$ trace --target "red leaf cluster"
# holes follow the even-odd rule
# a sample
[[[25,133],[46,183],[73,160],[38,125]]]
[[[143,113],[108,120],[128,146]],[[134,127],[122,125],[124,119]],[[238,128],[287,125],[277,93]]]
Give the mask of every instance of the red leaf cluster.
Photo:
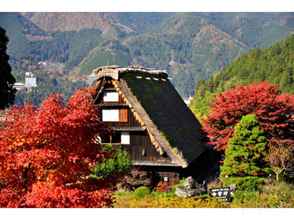
[[[240,120],[242,116],[249,114],[255,114],[263,130],[267,133],[269,140],[273,138],[282,140],[294,145],[294,95],[287,94],[283,94],[278,90],[276,86],[265,82],[261,82],[243,86],[239,86],[222,93],[218,95],[215,99],[208,117],[204,123],[204,128],[210,139],[212,145],[219,151],[224,151],[228,143],[228,139],[232,136],[234,127]]]
[[[6,120],[4,123],[4,127],[0,129],[0,207],[98,207],[109,206],[111,203],[111,190],[107,188],[105,180],[95,180],[88,178],[91,168],[102,158],[108,157],[92,139],[97,133],[109,133],[108,129],[99,119],[97,110],[93,103],[91,92],[89,89],[83,89],[76,92],[65,105],[60,95],[53,95],[46,99],[39,108],[28,105],[20,107],[13,107],[6,115]]]

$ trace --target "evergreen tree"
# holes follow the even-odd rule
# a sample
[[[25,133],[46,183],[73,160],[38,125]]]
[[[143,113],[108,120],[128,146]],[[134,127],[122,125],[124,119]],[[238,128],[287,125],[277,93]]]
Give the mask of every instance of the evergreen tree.
[[[11,68],[8,62],[9,58],[10,57],[6,54],[8,39],[5,33],[5,30],[0,27],[0,109],[2,109],[13,103],[15,95],[15,89],[13,89],[13,85],[15,82],[15,80],[11,73]]]
[[[237,86],[250,84],[258,82],[266,81],[278,86],[280,91],[294,94],[294,75],[293,77],[294,67],[293,57],[294,51],[294,33],[284,40],[277,43],[268,48],[258,49],[253,49],[247,53],[242,55],[237,59],[220,71],[215,73],[207,80],[200,83],[196,86],[195,94],[191,103],[190,107],[194,113],[202,117],[208,115],[210,106],[214,103],[214,98],[220,93]],[[202,90],[210,92],[199,94]]]
[[[221,168],[221,177],[234,177],[257,176],[263,176],[267,173],[268,169],[266,162],[265,163],[267,141],[264,132],[260,129],[256,116],[251,114],[242,117],[241,121],[236,125],[233,137],[230,139],[228,147],[225,152],[225,158],[223,166]]]

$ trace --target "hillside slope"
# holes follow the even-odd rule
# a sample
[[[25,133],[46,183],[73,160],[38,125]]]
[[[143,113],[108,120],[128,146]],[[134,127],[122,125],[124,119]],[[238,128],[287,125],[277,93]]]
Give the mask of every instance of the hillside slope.
[[[243,53],[254,47],[260,47],[269,46],[273,43],[285,37],[294,29],[290,26],[288,21],[292,17],[287,18],[285,14],[269,13],[179,13],[175,13],[159,17],[156,24],[156,15],[152,23],[144,24],[150,28],[145,28],[139,29],[138,23],[133,19],[128,20],[124,19],[119,20],[126,25],[130,26],[137,32],[118,39],[121,49],[114,50],[110,48],[111,54],[103,52],[107,47],[103,46],[102,48],[99,46],[94,50],[97,55],[89,54],[74,72],[78,75],[77,71],[83,75],[92,68],[95,67],[94,60],[96,60],[96,66],[107,64],[132,64],[158,68],[167,70],[173,83],[182,97],[186,98],[193,95],[195,86],[198,81],[202,79],[207,79],[214,72],[221,69]],[[101,59],[101,53],[104,53],[106,59]],[[147,14],[145,19],[148,19]]]
[[[209,105],[215,94],[226,90],[240,84],[248,84],[254,82],[267,81],[277,85],[284,92],[294,93],[294,35],[290,35],[289,37],[281,41],[266,49],[253,49],[248,53],[243,55],[222,70],[216,73],[206,81],[200,81],[196,87],[195,94],[190,106],[191,108],[196,114],[203,115],[207,114]]]
[[[204,16],[208,21],[224,31],[228,33],[251,48],[254,47],[267,47],[269,46],[278,39],[282,39],[286,37],[293,29],[294,25],[294,13],[269,13],[265,12],[261,13],[239,13],[236,12],[232,13],[205,13]]]
[[[294,13],[94,13],[35,13],[0,13],[0,25],[7,29],[10,40],[8,51],[11,57],[12,68],[16,71],[26,71],[27,66],[22,64],[26,59],[35,63],[42,62],[52,63],[62,67],[63,77],[75,80],[85,78],[93,68],[102,65],[116,64],[121,65],[142,65],[148,67],[153,67],[167,70],[173,83],[184,99],[194,94],[195,85],[199,80],[209,78],[213,72],[219,70],[250,49],[257,47],[266,47],[285,37],[294,30],[293,20]]]
[[[106,29],[110,28],[111,24],[111,20],[106,17],[104,13],[95,13],[79,12],[75,13],[53,12],[37,12],[33,13],[20,13],[40,28],[47,32],[56,32],[75,31],[79,31],[83,29],[98,29],[102,31],[106,30]]]

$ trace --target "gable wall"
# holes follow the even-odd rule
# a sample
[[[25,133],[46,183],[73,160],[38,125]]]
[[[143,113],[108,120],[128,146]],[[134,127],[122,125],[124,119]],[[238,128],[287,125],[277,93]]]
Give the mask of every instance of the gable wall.
[[[134,132],[130,132],[131,136],[131,144],[129,145],[124,145],[124,148],[128,151],[130,155],[132,160],[139,161],[145,161],[164,162],[168,162],[170,161],[168,157],[164,155],[160,155],[158,151],[154,148],[146,131],[132,131]]]
[[[160,155],[153,145],[148,134],[146,130],[142,131],[129,131],[130,135],[130,145],[122,145],[128,152],[130,156],[131,160],[140,161],[168,162],[167,163],[171,161],[166,154]],[[100,109],[122,109],[127,110],[128,119],[127,122],[105,122],[109,127],[116,128],[141,128],[141,124],[137,121],[132,112],[129,106],[123,105],[127,103],[125,103],[119,94],[119,101],[116,103],[112,103],[107,106],[103,106],[103,94],[97,100],[96,104],[102,104]],[[115,89],[111,84],[108,84],[104,87],[108,89]],[[99,111],[100,117],[102,119],[102,111]],[[119,130],[114,132],[120,132]]]

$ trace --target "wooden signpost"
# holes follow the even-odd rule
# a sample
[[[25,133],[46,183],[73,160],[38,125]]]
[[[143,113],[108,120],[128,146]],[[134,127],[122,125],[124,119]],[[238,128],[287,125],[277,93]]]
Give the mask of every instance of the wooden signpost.
[[[232,195],[233,189],[232,189],[229,187],[224,187],[222,188],[215,188],[209,189],[209,194],[210,196],[222,199],[228,202],[231,202],[232,200]]]

